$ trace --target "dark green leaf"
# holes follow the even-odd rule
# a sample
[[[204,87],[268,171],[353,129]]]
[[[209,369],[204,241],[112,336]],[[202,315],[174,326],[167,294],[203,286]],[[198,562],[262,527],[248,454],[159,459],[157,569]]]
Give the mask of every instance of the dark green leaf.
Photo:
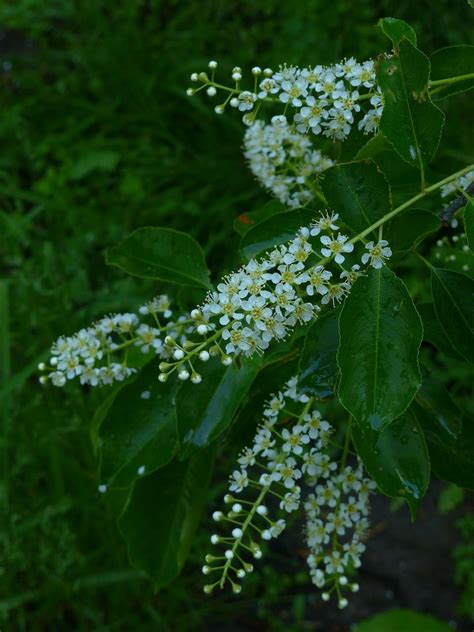
[[[369,140],[361,147],[353,159],[358,160],[363,160],[370,159],[382,152],[392,149],[391,145],[387,142],[386,138],[381,133],[377,133],[375,136],[369,137]]]
[[[442,479],[468,489],[474,490],[474,427],[472,420],[466,419],[457,420],[461,425],[458,437],[454,439],[452,430],[455,425],[456,419],[447,419],[446,415],[437,414],[418,403],[418,398],[411,407],[422,428],[426,438],[430,455],[432,470]]]
[[[384,237],[388,240],[393,252],[404,252],[416,248],[422,242],[425,237],[439,229],[441,225],[440,219],[434,213],[421,209],[414,208],[398,215],[392,220],[386,232],[384,230]]]
[[[402,20],[391,17],[379,19],[378,25],[386,36],[391,39],[391,40],[395,49],[403,38],[408,39],[415,47],[417,44],[417,38],[416,33],[412,27]]]
[[[313,211],[301,209],[297,209],[287,212],[278,214],[265,220],[248,230],[243,237],[240,244],[240,249],[244,257],[249,260],[276,246],[289,241],[294,238],[298,229],[304,226],[308,226],[318,215],[318,211]]]
[[[401,39],[398,50],[391,56],[380,58],[377,73],[378,81],[384,96],[384,109],[380,124],[380,130],[398,153],[406,162],[421,169],[434,157],[438,146],[444,121],[444,113],[432,103],[428,93],[429,59],[407,39]]]
[[[452,628],[446,623],[440,620],[436,619],[430,615],[409,610],[395,609],[371,617],[355,625],[354,632],[452,632]]]
[[[206,373],[205,378],[199,387],[188,382],[184,383],[176,399],[176,407],[178,434],[181,447],[181,458],[187,458],[194,450],[207,446],[221,434],[230,424],[239,406],[245,397],[262,364],[262,359],[256,354],[253,358],[243,359],[240,366],[234,363],[227,367],[223,366],[217,358],[210,360],[206,365]]]
[[[436,51],[430,56],[431,68],[431,72],[430,79],[434,81],[442,80],[456,76],[461,76],[474,73],[474,46],[463,45],[442,48]],[[447,85],[433,95],[433,100],[440,100],[457,93],[466,91],[474,88],[474,77],[470,78]]]
[[[465,230],[469,247],[472,253],[474,250],[474,200],[470,199],[467,203],[464,210],[464,220]]]
[[[432,303],[424,303],[426,304],[417,305],[417,309],[422,319],[424,335],[424,339],[436,347],[439,351],[448,356],[460,360],[464,360],[453,347],[447,338],[441,326],[434,310],[434,307]]]
[[[279,213],[288,212],[288,208],[277,200],[271,200],[260,209],[259,210],[243,213],[236,218],[233,225],[235,230],[241,237],[247,233],[251,228],[265,220]]]
[[[182,285],[210,288],[209,274],[202,251],[198,243],[189,234],[166,228],[143,227],[133,232],[117,245],[107,250],[106,260],[109,265],[114,265],[132,275],[144,278],[155,279]]]
[[[378,270],[371,268],[367,276],[358,278],[345,302],[339,319],[340,343],[337,359],[341,374],[339,393],[341,403],[354,417],[362,430],[373,443],[382,429],[404,412],[422,383],[418,363],[418,352],[422,339],[422,328],[420,319],[405,285],[385,266]]]
[[[334,395],[338,372],[336,357],[339,341],[338,321],[340,308],[328,312],[318,319],[310,328],[305,338],[305,342],[299,363],[298,378],[298,384],[301,391],[311,396],[323,398]]]
[[[410,410],[406,410],[404,414],[393,422],[381,432],[374,447],[367,442],[365,436],[358,426],[354,426],[352,435],[357,451],[363,462],[365,467],[378,486],[386,495],[406,499],[414,519],[421,500],[425,493],[429,483],[430,473],[430,466],[428,453],[424,437],[416,418]]]
[[[432,288],[434,307],[436,314],[442,328],[451,344],[458,353],[469,362],[474,363],[474,281],[462,274],[437,268],[430,266],[432,274]]]
[[[347,227],[356,233],[360,233],[390,211],[391,207],[390,189],[387,181],[373,161],[364,161],[337,165],[327,170],[322,183],[322,189],[330,207],[339,213],[341,219]]]
[[[205,497],[213,463],[213,453],[203,449],[184,462],[173,461],[163,468],[152,474],[136,481],[127,504],[119,521],[119,528],[127,543],[129,556],[132,564],[148,573],[158,587],[164,586],[178,575],[184,564],[194,537]]]
[[[127,485],[137,477],[138,469],[143,466],[148,474],[168,463],[173,457],[177,446],[177,437],[175,408],[176,382],[160,383],[157,378],[157,364],[151,361],[138,375],[134,381],[122,387],[107,410],[99,430],[99,439],[101,462],[101,479],[105,484],[113,481],[115,485]]]

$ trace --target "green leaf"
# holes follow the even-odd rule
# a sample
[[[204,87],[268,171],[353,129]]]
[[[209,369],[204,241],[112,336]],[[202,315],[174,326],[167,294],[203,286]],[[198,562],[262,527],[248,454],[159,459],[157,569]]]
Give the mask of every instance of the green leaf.
[[[390,187],[384,175],[372,161],[364,161],[337,165],[325,171],[325,176],[322,182],[322,189],[330,207],[339,213],[341,219],[347,227],[356,233],[360,233],[390,211],[391,207]]]
[[[426,237],[439,229],[442,224],[438,216],[426,210],[413,208],[397,216],[391,221],[389,226],[384,233],[384,237],[388,240],[393,252],[406,252],[417,247]]]
[[[402,20],[391,17],[379,19],[378,25],[386,36],[391,39],[391,40],[395,49],[403,38],[408,39],[415,47],[417,44],[417,38],[416,33],[412,27]]]
[[[425,376],[421,388],[412,404],[411,408],[422,428],[428,445],[432,469],[439,478],[468,489],[474,489],[474,426],[470,420],[462,418],[462,414],[444,387],[432,376]]]
[[[474,250],[474,199],[470,199],[467,203],[464,210],[464,220],[465,230],[469,247],[472,253]]]
[[[299,228],[307,226],[318,216],[318,212],[309,210],[297,209],[275,215],[265,220],[248,230],[243,237],[240,243],[240,249],[244,257],[249,260],[276,246],[294,239]]]
[[[430,466],[428,452],[424,437],[416,418],[411,411],[407,410],[404,414],[393,422],[381,432],[374,447],[369,444],[360,428],[356,424],[353,429],[352,435],[357,451],[363,462],[365,467],[383,493],[389,496],[406,499],[414,519],[419,505],[428,487],[430,475]]]
[[[157,380],[157,364],[151,361],[138,375],[134,381],[122,387],[115,396],[106,412],[99,429],[99,437],[101,472],[101,480],[109,485],[113,480],[114,485],[129,485],[138,475],[138,469],[144,466],[145,472],[149,474],[171,461],[176,450],[177,442],[175,400],[177,381],[170,381],[164,384]]]
[[[417,309],[422,319],[424,335],[424,339],[436,347],[439,351],[448,356],[463,361],[463,359],[452,346],[446,336],[438,320],[432,303],[424,303],[426,304],[417,305]]]
[[[451,344],[458,353],[469,362],[474,363],[474,281],[462,274],[437,268],[430,266],[432,274],[432,292],[435,312],[442,328]]]
[[[422,169],[434,156],[438,147],[444,120],[444,113],[432,103],[428,93],[428,84],[430,64],[428,58],[407,39],[402,39],[398,48],[391,57],[380,57],[377,72],[378,82],[384,94],[384,108],[380,124],[380,130],[398,153],[409,164]]]
[[[128,273],[135,276],[159,280],[181,285],[210,288],[209,275],[202,250],[197,242],[188,234],[171,229],[165,228],[144,227],[133,232],[117,245],[108,249],[106,255],[107,264],[116,266]]]
[[[362,160],[370,159],[382,152],[389,150],[392,150],[392,146],[388,143],[385,137],[379,132],[374,136],[370,137],[368,141],[361,147],[355,156],[355,160],[359,161]]]
[[[338,373],[336,357],[339,341],[338,323],[340,307],[326,313],[313,324],[306,335],[303,350],[300,357],[298,375],[298,385],[300,390],[307,395],[322,398],[334,395]]]
[[[420,319],[405,285],[385,266],[378,270],[371,268],[368,275],[358,278],[344,304],[339,318],[340,342],[337,359],[341,374],[339,393],[341,403],[353,415],[365,435],[374,443],[379,433],[390,423],[405,411],[421,384],[421,378],[418,363],[418,352],[422,339],[422,328]]]
[[[262,359],[256,354],[253,358],[243,359],[240,366],[234,363],[225,368],[217,357],[209,361],[206,365],[206,373],[205,378],[199,386],[194,385],[189,382],[183,384],[176,399],[176,407],[178,434],[181,447],[180,458],[186,458],[196,449],[205,447],[217,438],[230,424],[238,408],[241,404],[260,369],[262,364]]]
[[[136,567],[145,571],[154,581],[158,588],[167,584],[179,574],[185,562],[198,525],[213,465],[213,452],[203,449],[184,462],[173,461],[163,468],[152,474],[136,481],[126,506],[119,520],[119,528],[126,541],[131,563]]]
[[[368,619],[357,624],[354,628],[354,632],[452,632],[452,628],[448,624],[429,615],[406,609],[394,609],[371,617]]]
[[[474,73],[474,46],[464,45],[446,47],[438,50],[433,53],[430,58],[431,66],[431,72],[430,79],[435,81]],[[470,78],[447,85],[433,95],[433,100],[441,100],[452,95],[462,92],[470,90],[474,88],[474,77]]]
[[[235,219],[233,225],[234,229],[241,237],[247,233],[251,228],[265,220],[279,213],[288,212],[288,208],[277,200],[271,200],[260,209],[259,210],[243,213]]]

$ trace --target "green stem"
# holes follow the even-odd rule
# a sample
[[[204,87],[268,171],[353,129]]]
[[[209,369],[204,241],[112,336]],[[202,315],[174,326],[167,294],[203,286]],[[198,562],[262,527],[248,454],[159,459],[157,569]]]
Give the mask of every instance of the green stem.
[[[469,79],[474,78],[474,73],[470,73],[462,75],[455,76],[448,78],[437,80],[429,80],[429,86],[441,86],[448,85]]]

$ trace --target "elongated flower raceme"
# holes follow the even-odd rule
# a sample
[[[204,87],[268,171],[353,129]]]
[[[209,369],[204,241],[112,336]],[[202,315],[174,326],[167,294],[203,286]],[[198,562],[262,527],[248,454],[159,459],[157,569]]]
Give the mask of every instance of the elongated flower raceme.
[[[268,190],[284,204],[291,208],[300,207],[309,203],[314,197],[314,188],[317,175],[334,164],[332,160],[314,148],[309,137],[289,126],[285,120],[282,124],[272,123],[267,125],[262,121],[258,120],[246,130],[244,137],[244,155],[252,172],[262,186]]]
[[[284,65],[275,72],[270,68],[253,67],[253,86],[249,89],[241,89],[242,69],[236,66],[231,73],[232,85],[228,86],[215,82],[217,63],[213,61],[209,63],[210,76],[205,72],[191,74],[191,82],[202,84],[197,88],[189,88],[187,92],[190,97],[204,88],[213,99],[219,91],[227,95],[224,102],[215,106],[215,111],[221,115],[228,105],[244,113],[243,121],[249,125],[254,123],[263,103],[271,103],[281,108],[281,112],[274,115],[272,121],[276,123],[285,122],[289,116],[296,132],[325,136],[335,140],[345,140],[355,123],[365,134],[377,132],[383,109],[383,96],[376,84],[374,61],[370,60],[360,63],[351,57],[333,65],[327,66],[319,65],[302,68]]]
[[[343,589],[358,590],[357,584],[349,581],[346,575],[360,565],[360,557],[365,547],[362,540],[368,525],[369,495],[376,485],[365,477],[360,462],[355,468],[346,464],[347,454],[345,450],[340,462],[332,460],[328,454],[333,428],[314,407],[315,401],[298,390],[296,377],[285,385],[282,391],[271,397],[263,412],[263,420],[257,431],[251,446],[244,449],[238,459],[238,466],[230,476],[229,493],[225,495],[224,502],[230,509],[214,512],[213,517],[219,527],[211,537],[211,543],[217,547],[214,553],[208,554],[202,572],[213,581],[205,585],[204,591],[209,594],[217,587],[222,588],[229,584],[235,593],[240,592],[242,579],[253,570],[255,561],[262,557],[262,542],[277,538],[286,527],[286,517],[304,505],[307,520],[305,530],[306,542],[309,548],[308,563],[313,583],[324,591],[322,597],[327,600],[332,593],[336,594],[341,608],[348,604],[342,593]]]
[[[323,306],[335,306],[350,292],[352,284],[363,271],[359,264],[352,262],[354,246],[339,230],[337,214],[325,212],[309,226],[300,228],[293,240],[277,247],[260,260],[252,259],[239,270],[225,277],[209,295],[202,305],[174,321],[164,322],[155,306],[168,297],[160,297],[141,309],[139,314],[121,314],[108,317],[70,337],[62,337],[53,345],[50,363],[40,367],[49,372],[41,381],[50,379],[55,386],[63,386],[67,380],[78,378],[83,384],[96,385],[124,379],[134,372],[134,367],[129,365],[129,347],[136,346],[144,353],[154,353],[161,360],[159,378],[163,383],[175,372],[181,380],[191,379],[196,384],[202,380],[196,368],[197,362],[206,362],[212,356],[218,356],[224,365],[230,365],[234,356],[262,353],[275,341],[283,340],[298,326],[315,319]],[[392,253],[385,240],[377,243],[368,242],[362,263],[380,267]],[[170,314],[168,305],[162,315]],[[145,316],[151,323],[142,322]]]

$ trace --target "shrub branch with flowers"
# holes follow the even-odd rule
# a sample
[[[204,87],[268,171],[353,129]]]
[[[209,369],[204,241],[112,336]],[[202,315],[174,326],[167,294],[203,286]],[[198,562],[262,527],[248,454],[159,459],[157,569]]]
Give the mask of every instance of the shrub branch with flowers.
[[[474,433],[457,401],[438,384],[426,357],[472,365],[474,351],[472,257],[474,239],[473,164],[463,164],[452,173],[431,164],[442,137],[444,99],[474,88],[474,47],[460,46],[434,52],[430,58],[418,49],[414,29],[400,20],[385,17],[378,25],[391,41],[391,50],[361,64],[351,57],[331,66],[253,68],[248,86],[241,68],[233,68],[230,85],[218,81],[217,62],[210,62],[208,71],[193,73],[189,97],[204,91],[212,99],[224,95],[214,110],[222,115],[228,107],[244,114],[243,153],[256,180],[277,199],[236,219],[235,227],[240,239],[241,266],[212,283],[201,249],[189,235],[164,228],[140,228],[107,252],[107,262],[133,275],[191,288],[198,299],[181,308],[169,290],[129,313],[108,315],[75,334],[60,337],[52,346],[50,360],[40,365],[42,383],[62,387],[73,379],[88,387],[104,387],[104,401],[93,420],[92,435],[100,466],[99,492],[112,494],[132,563],[146,571],[160,587],[180,573],[198,524],[216,452],[228,454],[229,484],[221,508],[214,511],[215,533],[209,534],[212,549],[204,555],[205,593],[227,586],[240,593],[243,579],[287,526],[289,513],[301,516],[293,525],[301,532],[311,579],[326,601],[334,595],[340,608],[346,607],[348,591],[357,592],[355,576],[367,543],[371,494],[377,492],[406,500],[414,519],[432,474],[466,488],[474,488]],[[446,233],[463,225],[465,230],[451,236],[460,253],[445,255]],[[404,271],[416,268],[417,283]]]

